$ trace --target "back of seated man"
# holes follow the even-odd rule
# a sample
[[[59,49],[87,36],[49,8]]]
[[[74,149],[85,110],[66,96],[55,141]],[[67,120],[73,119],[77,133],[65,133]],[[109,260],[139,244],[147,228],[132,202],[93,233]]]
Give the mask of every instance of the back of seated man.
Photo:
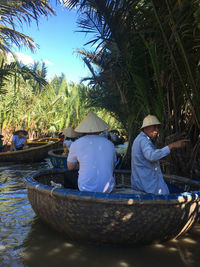
[[[75,131],[84,135],[77,140],[71,144],[69,151],[67,162],[68,169],[72,170],[77,168],[77,163],[79,164],[78,183],[78,188],[80,191],[99,192],[105,192],[103,193],[111,192],[115,185],[114,181],[113,172],[116,160],[116,154],[115,149],[113,143],[104,137],[98,135],[105,130],[109,129],[109,125],[93,113],[89,112],[85,119],[75,128]]]

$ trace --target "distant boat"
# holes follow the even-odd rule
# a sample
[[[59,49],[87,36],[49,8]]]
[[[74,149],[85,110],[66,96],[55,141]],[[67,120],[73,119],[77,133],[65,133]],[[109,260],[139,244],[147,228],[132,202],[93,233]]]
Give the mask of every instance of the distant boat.
[[[59,168],[61,169],[66,168],[67,170],[67,158],[68,154],[63,155],[64,149],[58,148],[60,149],[54,149],[49,151],[48,153],[51,163],[54,168]]]
[[[122,170],[117,170],[114,172],[116,184],[116,193],[110,193],[82,192],[75,189],[63,188],[58,188],[64,185],[64,179],[67,179],[69,173],[73,174],[74,172],[62,169],[49,169],[32,173],[25,177],[25,181],[28,192],[28,197],[33,209],[39,218],[57,231],[65,233],[67,237],[77,241],[91,241],[96,243],[108,243],[129,245],[142,244],[147,244],[155,242],[162,242],[179,237],[185,233],[192,227],[199,217],[200,203],[200,182],[185,178],[172,175],[165,175],[165,179],[172,184],[176,184],[182,191],[182,193],[175,193],[167,196],[161,195],[155,195],[132,191],[130,188],[130,171]]]
[[[37,142],[53,142],[60,141],[60,139],[59,138],[45,137],[43,138],[28,139],[29,144],[30,143]]]
[[[58,148],[59,149],[54,149],[49,151],[48,153],[50,160],[51,163],[53,167],[54,168],[65,169],[63,168],[67,169],[67,159],[68,153],[63,155],[64,149]],[[119,153],[117,153],[117,161],[115,166],[117,167],[120,164],[121,160],[121,154]]]
[[[24,163],[37,162],[41,161],[46,157],[48,157],[48,151],[59,146],[60,142],[58,141],[53,141],[51,142],[38,142],[28,143],[29,148],[22,150],[14,151],[10,152],[0,152],[0,162],[5,162]]]

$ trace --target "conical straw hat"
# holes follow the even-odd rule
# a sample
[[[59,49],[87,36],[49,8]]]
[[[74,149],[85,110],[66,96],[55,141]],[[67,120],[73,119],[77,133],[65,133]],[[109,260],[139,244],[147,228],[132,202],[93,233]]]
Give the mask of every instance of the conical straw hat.
[[[89,112],[87,116],[85,117],[75,129],[76,132],[81,133],[95,133],[104,131],[110,128],[110,126],[101,119],[95,114],[93,112]]]
[[[64,129],[62,132],[65,137],[71,138],[75,138],[79,136],[79,134],[74,131],[72,127],[67,127],[69,128]]]

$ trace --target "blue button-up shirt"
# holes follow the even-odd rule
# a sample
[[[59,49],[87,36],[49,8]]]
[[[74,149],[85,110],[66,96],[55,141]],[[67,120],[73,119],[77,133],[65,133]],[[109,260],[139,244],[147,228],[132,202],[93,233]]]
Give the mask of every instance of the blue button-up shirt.
[[[139,190],[149,193],[156,194],[160,194],[164,195],[169,194],[168,188],[164,180],[160,167],[159,160],[169,154],[170,150],[168,146],[166,146],[161,149],[157,149],[154,145],[149,137],[142,131],[135,139],[132,146],[132,155],[131,166],[132,172],[131,183],[133,188]]]
[[[24,143],[25,143],[26,139],[25,137],[18,138],[20,137],[18,135],[14,135],[12,139],[12,143],[13,141],[15,143],[15,147],[18,148],[22,148]]]

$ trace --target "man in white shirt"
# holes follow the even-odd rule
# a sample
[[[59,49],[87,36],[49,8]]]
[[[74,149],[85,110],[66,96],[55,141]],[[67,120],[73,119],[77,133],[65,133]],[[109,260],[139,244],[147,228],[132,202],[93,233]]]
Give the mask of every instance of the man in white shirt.
[[[76,127],[75,132],[84,134],[84,136],[80,138],[71,144],[67,161],[67,165],[69,170],[76,169],[77,163],[79,164],[78,187],[80,191],[98,192],[102,192],[106,193],[111,192],[115,185],[114,181],[113,172],[116,160],[116,154],[115,149],[113,143],[104,137],[100,136],[99,133],[109,129],[109,125],[93,113],[89,112],[85,119]]]

